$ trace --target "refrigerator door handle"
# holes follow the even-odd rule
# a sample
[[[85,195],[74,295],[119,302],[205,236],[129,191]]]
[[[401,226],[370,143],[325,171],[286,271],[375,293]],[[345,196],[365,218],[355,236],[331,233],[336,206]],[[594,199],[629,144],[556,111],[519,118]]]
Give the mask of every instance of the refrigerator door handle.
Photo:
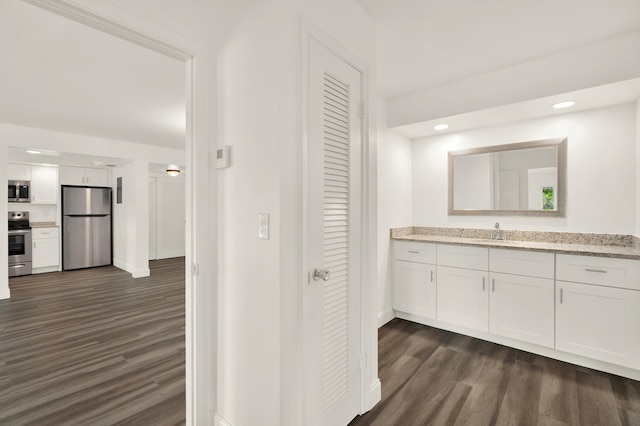
[[[106,217],[110,215],[106,214],[68,214],[64,216],[71,217]]]

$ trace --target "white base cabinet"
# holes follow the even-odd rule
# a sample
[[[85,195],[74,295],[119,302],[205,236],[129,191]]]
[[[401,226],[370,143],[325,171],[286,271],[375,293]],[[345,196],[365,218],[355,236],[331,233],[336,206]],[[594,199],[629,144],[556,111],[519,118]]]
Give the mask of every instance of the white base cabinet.
[[[33,246],[32,255],[32,265],[33,273],[53,272],[59,270],[59,239],[57,226],[47,228],[33,228],[32,233],[32,242]]]
[[[490,276],[490,288],[489,332],[499,335],[548,347],[554,347],[555,328],[554,301],[554,280],[534,277],[497,273],[492,272]]]
[[[640,291],[577,283],[558,281],[556,300],[556,348],[567,352],[637,369],[640,368]]]
[[[512,249],[488,248],[459,245],[396,241],[394,245],[394,260],[393,305],[399,317],[574,363],[640,380],[640,260],[580,255],[559,254]]]
[[[409,313],[430,319],[436,319],[436,244],[405,242],[397,242],[394,248],[394,259],[392,301],[395,310]]]
[[[401,261],[396,260],[394,266],[394,282],[399,284],[393,286],[392,296],[394,309],[432,319],[436,319],[436,284],[435,279],[436,267],[433,265]]]
[[[487,288],[488,275],[487,271],[482,271],[442,266],[438,266],[437,309],[437,320],[481,331],[488,331],[488,306],[489,302]]]

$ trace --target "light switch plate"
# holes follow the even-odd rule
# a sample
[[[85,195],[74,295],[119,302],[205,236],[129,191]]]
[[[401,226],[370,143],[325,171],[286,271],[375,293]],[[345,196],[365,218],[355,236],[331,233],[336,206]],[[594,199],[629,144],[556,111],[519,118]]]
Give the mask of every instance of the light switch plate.
[[[258,238],[261,239],[268,240],[270,237],[270,225],[269,214],[267,213],[259,213],[259,221]]]

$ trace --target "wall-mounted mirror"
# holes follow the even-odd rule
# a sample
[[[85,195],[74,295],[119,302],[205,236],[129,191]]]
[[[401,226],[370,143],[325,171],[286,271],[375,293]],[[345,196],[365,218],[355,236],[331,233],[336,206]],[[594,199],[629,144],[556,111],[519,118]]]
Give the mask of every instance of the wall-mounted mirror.
[[[453,151],[448,152],[449,193],[448,198],[448,215],[502,215],[564,217],[566,202],[566,175],[567,141],[566,137]]]

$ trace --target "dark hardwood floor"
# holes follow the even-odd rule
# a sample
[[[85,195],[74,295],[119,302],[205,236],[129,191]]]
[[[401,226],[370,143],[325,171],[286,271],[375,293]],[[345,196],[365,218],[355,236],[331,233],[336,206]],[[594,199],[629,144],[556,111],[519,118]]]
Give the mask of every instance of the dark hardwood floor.
[[[382,425],[386,426],[431,425],[640,425],[640,382],[580,367],[510,348],[398,319],[394,320],[379,329],[379,376],[382,382],[382,401],[370,412],[353,420],[350,425]]]
[[[132,279],[129,273],[110,267],[10,278],[11,300],[0,300],[0,425],[177,425],[185,423],[185,384],[184,257],[151,262],[151,277]]]

